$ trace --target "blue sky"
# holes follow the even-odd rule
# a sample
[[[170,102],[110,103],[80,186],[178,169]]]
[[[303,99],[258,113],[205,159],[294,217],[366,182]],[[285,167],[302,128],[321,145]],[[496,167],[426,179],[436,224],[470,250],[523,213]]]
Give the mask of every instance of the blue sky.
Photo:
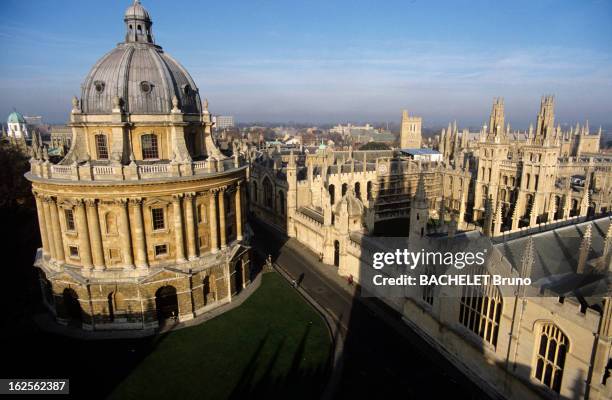
[[[238,121],[290,121],[307,122],[398,121],[403,108],[424,117],[426,127],[456,119],[460,126],[479,125],[487,120],[493,96],[505,97],[507,119],[515,127],[525,127],[535,118],[541,95],[551,93],[557,96],[557,121],[573,123],[589,119],[591,124],[612,123],[612,0],[561,0],[437,1],[433,0],[377,1],[232,1],[142,0],[153,17],[156,41],[191,72],[203,96],[209,98],[212,113],[234,114]],[[74,0],[3,0],[0,15],[0,115],[9,113],[13,107],[28,115],[42,114],[49,123],[66,121],[72,95],[80,95],[80,83],[96,60],[122,40],[124,32],[123,13],[131,0],[78,1]]]

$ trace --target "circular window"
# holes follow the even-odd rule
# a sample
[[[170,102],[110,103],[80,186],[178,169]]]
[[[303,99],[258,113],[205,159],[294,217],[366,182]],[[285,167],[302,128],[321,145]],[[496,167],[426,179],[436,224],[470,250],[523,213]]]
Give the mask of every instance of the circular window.
[[[103,92],[105,87],[105,83],[102,81],[94,81],[94,86],[97,93],[101,93]]]
[[[152,90],[153,86],[150,82],[144,81],[143,80],[140,84],[140,89],[141,87],[142,92],[146,93],[150,93]]]

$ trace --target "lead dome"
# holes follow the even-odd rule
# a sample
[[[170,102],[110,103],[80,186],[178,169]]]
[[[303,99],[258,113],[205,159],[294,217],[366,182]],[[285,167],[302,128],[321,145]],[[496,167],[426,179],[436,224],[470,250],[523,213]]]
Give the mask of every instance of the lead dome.
[[[153,24],[149,14],[139,1],[135,1],[125,12],[124,19],[126,30],[125,41],[106,54],[95,64],[86,77],[82,86],[82,112],[89,114],[108,114],[112,112],[115,97],[120,97],[123,111],[133,114],[169,114],[173,108],[173,98],[177,99],[177,106],[183,113],[198,114],[202,113],[199,91],[193,79],[183,66],[163,50],[161,46],[155,44],[151,28]]]

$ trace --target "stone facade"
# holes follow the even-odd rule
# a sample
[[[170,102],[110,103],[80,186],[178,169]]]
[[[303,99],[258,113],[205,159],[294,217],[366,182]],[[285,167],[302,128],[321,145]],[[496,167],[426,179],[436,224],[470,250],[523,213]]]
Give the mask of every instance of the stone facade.
[[[371,280],[373,252],[405,247],[446,249],[471,240],[487,240],[491,248],[483,272],[509,278],[528,277],[545,279],[536,272],[544,270],[567,285],[548,292],[503,291],[495,286],[479,288],[477,293],[464,298],[477,300],[469,304],[459,293],[444,294],[440,288],[408,290],[403,296],[381,298],[402,315],[405,321],[463,370],[494,393],[510,398],[580,398],[607,399],[612,395],[612,382],[609,378],[612,365],[612,303],[605,285],[612,273],[612,231],[608,216],[612,195],[610,186],[612,159],[599,153],[599,135],[590,135],[587,128],[564,132],[554,125],[554,99],[548,95],[543,99],[535,132],[512,132],[505,122],[503,99],[495,99],[489,125],[479,133],[459,132],[456,122],[443,131],[437,143],[444,162],[419,162],[404,157],[400,151],[335,151],[322,147],[315,154],[279,148],[249,151],[249,209],[255,217],[307,246],[341,274],[363,284]],[[376,225],[392,220],[405,221],[405,242],[391,249],[387,240],[380,240]],[[603,285],[603,291],[587,296],[593,289],[594,282]],[[548,259],[550,264],[543,268],[542,259]],[[588,152],[580,145],[589,142]]]
[[[250,252],[245,232],[246,200],[244,188],[247,168],[242,157],[226,158],[211,139],[212,122],[206,101],[202,107],[191,103],[199,100],[198,89],[182,66],[165,72],[158,63],[150,63],[148,72],[143,72],[141,64],[112,64],[112,57],[105,56],[94,68],[86,80],[81,99],[74,99],[70,120],[73,140],[66,156],[57,164],[50,163],[46,150],[37,142],[33,143],[31,170],[26,176],[32,183],[37,207],[42,245],[37,254],[35,264],[41,271],[41,282],[47,304],[60,323],[78,323],[85,329],[153,329],[170,317],[184,321],[226,303],[251,281]],[[126,13],[127,40],[118,46],[120,52],[144,51],[164,57],[161,48],[153,43],[150,17],[137,1]],[[122,81],[112,82],[125,75],[103,74],[118,68],[127,68],[131,79],[141,74],[146,81],[134,87]],[[105,93],[123,85],[125,92],[110,93],[113,109],[105,110]],[[143,102],[150,101],[154,95],[160,98],[150,113]],[[144,26],[148,34],[134,35],[133,31]],[[191,83],[189,87],[175,85],[182,80]],[[171,81],[164,78],[169,73],[177,75]]]

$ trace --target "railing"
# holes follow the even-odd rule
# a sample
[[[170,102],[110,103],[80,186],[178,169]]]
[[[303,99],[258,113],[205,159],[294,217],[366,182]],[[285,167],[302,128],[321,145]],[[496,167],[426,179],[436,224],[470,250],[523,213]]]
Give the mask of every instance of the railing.
[[[71,175],[72,173],[72,167],[70,166],[57,165],[53,165],[52,168],[52,174],[63,175]]]
[[[151,165],[142,165],[138,167],[140,172],[145,174],[154,173],[164,173],[168,172],[168,164],[153,164]]]
[[[93,170],[94,175],[113,175],[114,173],[114,168],[111,166],[95,166],[94,165]]]
[[[193,163],[193,167],[194,171],[201,170],[206,168],[206,161],[196,161],[194,162]]]
[[[190,164],[178,164],[174,165],[167,163],[138,165],[134,170],[134,166],[126,165],[109,165],[81,164],[77,166],[73,165],[49,165],[41,162],[32,165],[31,173],[35,176],[41,176],[49,179],[70,180],[118,180],[144,178],[155,178],[175,176],[186,176],[194,174],[201,175],[234,170],[236,161],[233,157],[219,161],[215,161],[211,164],[207,161],[195,161]]]

